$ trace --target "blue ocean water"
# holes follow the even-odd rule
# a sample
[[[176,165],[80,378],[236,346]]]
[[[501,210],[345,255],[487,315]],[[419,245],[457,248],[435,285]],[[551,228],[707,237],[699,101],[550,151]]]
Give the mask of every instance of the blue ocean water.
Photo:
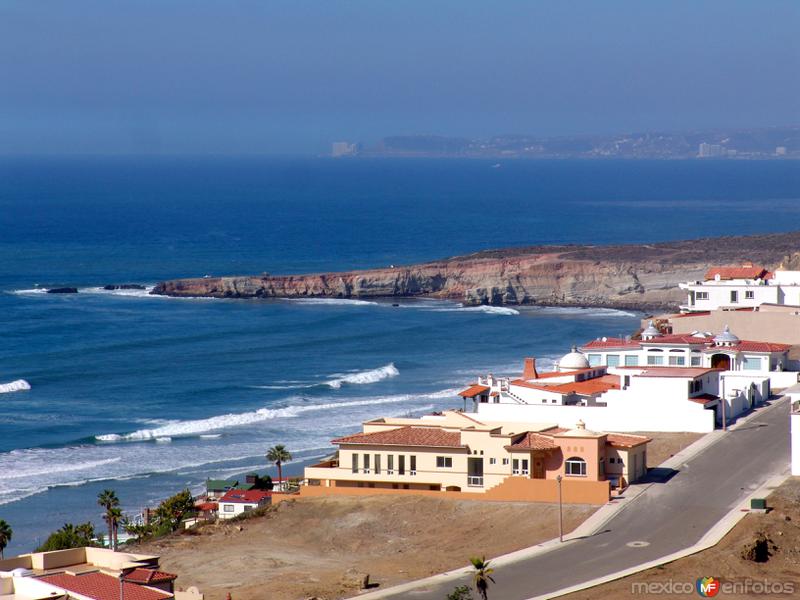
[[[453,302],[409,300],[394,308],[390,302],[293,300],[249,301],[158,298],[138,291],[105,292],[99,288],[108,283],[152,284],[164,278],[210,274],[306,272],[403,264],[498,247],[553,243],[620,243],[792,230],[800,227],[800,164],[788,161],[607,161],[509,161],[494,169],[494,161],[213,158],[80,158],[0,159],[0,383],[24,378],[32,390],[0,395],[0,515],[16,531],[9,552],[27,551],[64,521],[100,520],[94,497],[101,488],[116,488],[126,510],[134,511],[185,486],[197,488],[205,478],[264,468],[263,451],[276,443],[285,443],[299,460],[330,452],[330,438],[356,430],[362,420],[376,416],[415,414],[461,405],[455,392],[479,373],[516,371],[527,354],[551,362],[573,343],[634,330],[641,315],[611,310],[465,308]],[[40,288],[65,285],[81,288],[78,295],[47,295]]]

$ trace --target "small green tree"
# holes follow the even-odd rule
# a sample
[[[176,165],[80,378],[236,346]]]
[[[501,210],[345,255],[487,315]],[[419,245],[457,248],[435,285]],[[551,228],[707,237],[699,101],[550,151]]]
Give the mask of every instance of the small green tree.
[[[282,467],[283,463],[292,460],[292,455],[286,448],[284,445],[275,445],[268,450],[266,457],[267,461],[275,464],[278,470],[278,476],[279,482],[278,486],[280,491],[282,483]]]
[[[95,535],[94,526],[89,522],[76,526],[68,522],[58,530],[50,534],[43,544],[35,550],[38,552],[60,550],[90,546],[90,547],[102,545],[95,541]]]
[[[449,595],[448,593],[446,600],[472,600],[471,592],[468,586],[465,585],[456,587]]]
[[[13,531],[10,525],[4,520],[0,519],[0,560],[4,558],[3,552],[8,545],[13,535]]]
[[[470,558],[470,561],[474,568],[473,577],[473,581],[476,588],[482,599],[483,600],[488,600],[488,592],[489,582],[496,583],[492,576],[494,569],[489,566],[489,561],[485,560],[485,556],[480,558],[476,557]]]
[[[104,519],[108,528],[108,534],[109,546],[116,551],[116,543],[115,528],[119,521],[119,517],[117,517],[118,509],[120,502],[116,494],[113,490],[107,489],[99,493],[97,501],[98,505],[105,509]]]
[[[182,520],[194,512],[194,501],[190,491],[186,489],[161,502],[154,512],[154,518],[156,522],[156,530],[160,533],[178,530]]]

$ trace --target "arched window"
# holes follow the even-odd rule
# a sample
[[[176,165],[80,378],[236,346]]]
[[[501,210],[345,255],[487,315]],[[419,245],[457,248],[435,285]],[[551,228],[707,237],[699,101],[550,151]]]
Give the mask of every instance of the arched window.
[[[578,457],[571,457],[565,461],[565,474],[568,476],[586,476],[587,473],[585,460]]]

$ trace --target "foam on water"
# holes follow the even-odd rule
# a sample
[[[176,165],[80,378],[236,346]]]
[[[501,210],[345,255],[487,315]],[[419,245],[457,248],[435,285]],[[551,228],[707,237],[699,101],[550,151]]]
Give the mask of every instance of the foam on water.
[[[336,389],[340,388],[344,384],[348,384],[359,385],[375,383],[379,381],[399,375],[399,371],[392,362],[381,367],[373,369],[347,374],[343,374],[326,382],[329,387]]]
[[[290,298],[289,301],[294,303],[312,305],[341,305],[364,306],[376,306],[381,305],[377,302],[356,299],[342,298]]]
[[[437,312],[472,312],[506,316],[519,315],[520,313],[518,310],[508,307],[484,305],[476,306],[464,306],[460,306],[437,308],[428,309]]]
[[[8,383],[0,384],[0,393],[9,393],[19,391],[31,390],[30,384],[24,379],[20,379]]]
[[[585,318],[636,317],[641,315],[635,312],[618,309],[606,308],[559,307],[534,307],[528,310],[536,312],[561,316],[573,316]]]

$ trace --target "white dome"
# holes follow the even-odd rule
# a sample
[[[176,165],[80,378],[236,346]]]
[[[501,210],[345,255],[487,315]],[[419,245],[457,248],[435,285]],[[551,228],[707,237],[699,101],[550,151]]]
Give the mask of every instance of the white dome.
[[[729,325],[726,325],[722,333],[719,334],[714,337],[714,343],[718,345],[735,345],[739,343],[740,339],[730,331]]]
[[[656,337],[662,336],[662,334],[659,330],[655,325],[653,320],[650,320],[647,328],[642,331],[641,338],[644,340],[650,340]]]
[[[561,371],[569,371],[589,368],[589,362],[585,355],[577,350],[576,346],[573,346],[570,353],[563,356],[558,363],[558,369]]]

